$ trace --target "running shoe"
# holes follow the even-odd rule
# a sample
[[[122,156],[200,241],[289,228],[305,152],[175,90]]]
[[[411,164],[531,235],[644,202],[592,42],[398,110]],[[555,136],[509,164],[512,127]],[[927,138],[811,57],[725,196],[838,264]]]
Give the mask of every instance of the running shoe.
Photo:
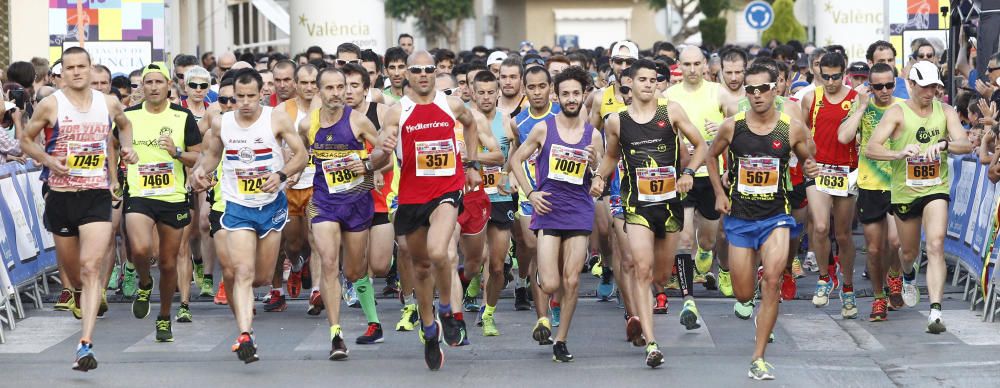
[[[412,331],[415,327],[418,321],[418,312],[416,304],[408,304],[410,305],[405,305],[403,309],[401,309],[401,317],[395,327],[396,331]]]
[[[81,291],[73,291],[73,297],[69,304],[69,308],[74,318],[78,320],[82,319],[82,309],[80,305]]]
[[[591,274],[595,277],[600,278],[604,270],[602,257],[596,253],[592,253],[587,263],[587,268],[589,268]]]
[[[831,291],[839,289],[840,285],[840,281],[838,276],[839,270],[839,257],[834,255],[834,262],[828,266],[828,273],[832,282],[833,287]]]
[[[699,246],[697,249],[697,253],[695,257],[695,268],[698,273],[706,274],[710,272],[713,262],[713,256],[712,251],[703,251]]]
[[[312,291],[309,299],[309,303],[307,311],[307,315],[315,316],[319,315],[325,307],[319,290]]]
[[[313,287],[310,269],[309,264],[311,258],[305,258],[301,265],[301,277],[302,281],[301,283],[302,289],[310,289]]]
[[[531,305],[529,301],[528,303],[527,296],[528,292],[526,287],[515,288],[515,296],[514,309],[517,311],[526,311],[531,309]]]
[[[459,325],[462,339],[458,346],[467,346],[471,344],[467,333],[466,322],[462,319],[456,319]]]
[[[564,341],[558,341],[553,346],[553,361],[563,363],[567,362],[571,362],[575,359],[572,354],[570,354]]]
[[[561,308],[560,306],[556,306],[554,307],[550,307],[551,317],[551,323],[553,327],[558,327],[560,324],[560,318]]]
[[[150,298],[153,286],[151,282],[148,288],[138,288],[135,294],[135,298],[132,303],[132,311],[135,318],[140,319],[146,318],[150,312]]]
[[[699,273],[696,271],[693,278],[693,282],[696,284],[704,284],[707,280],[705,274]]]
[[[902,308],[905,304],[903,296],[903,280],[902,275],[894,277],[887,275],[886,280],[889,289],[888,296],[888,304],[890,309],[897,309]]]
[[[783,278],[780,290],[781,300],[794,300],[796,295],[797,289],[796,281],[792,274],[787,271],[783,272]]]
[[[871,313],[869,317],[869,322],[879,322],[887,320],[887,316],[888,298],[874,298],[871,309]]]
[[[495,321],[495,315],[488,315],[484,314],[482,317],[482,332],[484,337],[495,336],[499,336],[500,334],[496,326]]]
[[[750,368],[748,372],[748,376],[756,380],[772,380],[775,378],[771,371],[773,367],[772,365],[768,363],[762,358],[758,358],[753,361]]]
[[[844,319],[856,319],[858,315],[858,309],[856,303],[855,292],[841,292],[840,296],[842,303],[842,307],[841,314]]]
[[[284,312],[287,308],[287,304],[285,296],[281,294],[279,290],[271,290],[270,299],[265,303],[264,310],[266,312]]]
[[[238,337],[236,342],[232,347],[233,352],[237,353],[238,358],[246,364],[248,364],[259,360],[257,353],[257,347],[255,343],[254,336],[245,332]]]
[[[90,343],[85,343],[81,342],[76,349],[76,357],[72,369],[75,370],[85,372],[98,368],[98,363],[96,359],[95,354],[92,349],[93,345]]]
[[[358,298],[356,289],[353,287],[353,283],[349,282],[345,282],[345,286],[343,287],[344,293],[343,297],[347,305],[352,308],[360,308],[361,306],[359,298]]]
[[[356,344],[375,344],[384,342],[383,331],[380,323],[369,323],[366,332],[361,336],[356,339]]]
[[[442,334],[443,330],[439,321],[435,321],[434,324],[436,327],[436,334],[431,337],[426,337],[425,338],[422,327],[420,331],[420,337],[425,346],[424,352],[425,362],[430,370],[439,370],[443,365],[445,359],[443,351],[440,344],[442,339]]]
[[[289,297],[294,298],[298,298],[301,293],[302,289],[302,270],[298,271],[291,271],[286,285]]]
[[[532,334],[532,338],[537,341],[539,345],[548,345],[552,344],[552,340],[550,337],[552,333],[551,326],[548,317],[542,317],[537,320],[536,324],[533,329]]]
[[[720,269],[718,273],[718,281],[719,285],[718,288],[724,297],[730,297],[734,296],[732,282],[730,273],[728,271],[724,271]]]
[[[479,305],[477,297],[466,294],[463,298],[463,307],[465,312],[475,312],[479,311]]]
[[[680,315],[680,323],[688,330],[693,330],[701,327],[700,315],[694,301],[690,299],[684,301],[683,309]]]
[[[213,279],[206,278],[202,277],[204,278],[200,281],[200,297],[213,297],[213,293],[214,281]]]
[[[667,314],[669,305],[667,295],[664,293],[658,293],[655,297],[655,304],[653,308],[653,314]]]
[[[393,275],[393,276],[386,278],[386,284],[382,290],[382,295],[386,297],[393,297],[397,295],[400,291],[397,275]]]
[[[122,295],[128,298],[131,298],[135,296],[138,290],[138,279],[137,272],[135,268],[131,268],[127,262],[124,267],[123,275],[122,288]]]
[[[112,273],[109,279],[109,282],[107,288],[109,290],[118,290],[121,285],[121,279],[122,275],[121,266],[116,263],[113,267]]]
[[[705,278],[704,287],[708,290],[718,290],[718,285],[715,273],[709,272],[704,274],[704,280]]]
[[[647,344],[642,334],[642,329],[640,321],[637,316],[632,316],[627,320],[626,324],[626,328],[627,340],[633,344],[633,346],[643,346]]]
[[[734,314],[739,318],[745,320],[749,319],[752,315],[755,307],[755,302],[753,298],[745,303],[742,303],[738,301],[734,304]]]
[[[174,341],[171,328],[171,322],[169,316],[167,317],[158,317],[155,323],[156,330],[156,334],[155,338],[156,342],[172,342]]]
[[[829,296],[833,289],[833,284],[822,280],[818,280],[817,282],[815,294],[812,299],[812,303],[817,307],[823,307],[829,304]]]
[[[485,312],[485,304],[481,305],[476,315],[476,324],[479,328],[483,326],[482,319]]]
[[[348,350],[341,331],[338,329],[331,340],[331,350],[329,354],[328,359],[332,361],[339,361],[347,359],[349,351]]]
[[[220,282],[218,290],[213,300],[214,304],[219,305],[228,305],[228,299],[225,290],[224,282]]]
[[[646,365],[652,368],[656,368],[664,363],[664,358],[662,352],[658,349],[658,345],[654,342],[647,345],[645,350],[646,352]]]
[[[200,286],[204,279],[204,267],[203,263],[199,264],[200,263],[195,263],[193,267],[193,278],[194,282]]]
[[[797,256],[793,258],[792,265],[792,274],[795,279],[797,279],[805,277],[805,272],[803,268],[801,257]]]
[[[185,303],[181,303],[176,316],[175,320],[180,323],[188,323],[192,322],[192,315],[189,308],[189,305]]]
[[[939,334],[946,331],[946,328],[942,318],[942,311],[939,309],[931,309],[928,316],[927,333],[935,334]]]
[[[666,289],[669,289],[676,290],[680,288],[679,278],[677,274],[673,273],[667,284],[665,286]]]
[[[920,294],[919,290],[916,285],[916,278],[912,281],[907,281],[904,276],[902,283],[902,298],[906,306],[912,307],[916,306],[920,299]]]
[[[615,290],[615,287],[612,270],[608,269],[602,271],[600,284],[598,286],[596,293],[598,300],[604,302],[609,301]]]
[[[59,311],[65,311],[69,310],[70,303],[73,299],[73,294],[71,290],[67,288],[63,288],[54,306],[54,310]]]
[[[510,261],[505,261],[504,266],[504,289],[506,289],[509,284],[514,281],[513,265]],[[509,255],[507,259],[509,260]]]
[[[460,346],[463,340],[463,336],[461,324],[454,316],[452,313],[444,314],[439,313],[438,317],[441,324],[441,329],[444,340],[451,347]]]
[[[109,311],[109,306],[107,300],[107,296],[106,292],[102,294],[101,305],[100,303],[97,315],[97,318],[104,318],[105,314]]]
[[[810,251],[811,252],[807,252],[806,258],[803,262],[803,266],[810,272],[815,273],[819,271],[818,263],[814,253]]]

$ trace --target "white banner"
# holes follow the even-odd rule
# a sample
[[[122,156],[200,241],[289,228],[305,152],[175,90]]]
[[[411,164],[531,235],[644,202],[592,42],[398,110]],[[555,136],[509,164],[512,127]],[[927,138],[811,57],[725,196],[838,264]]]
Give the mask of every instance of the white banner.
[[[355,43],[363,49],[371,49],[378,53],[384,53],[386,46],[385,28],[386,20],[384,1],[378,0],[353,1],[349,0],[291,0],[289,4],[290,28],[290,45],[292,54],[304,52],[311,46],[320,46],[327,54],[333,54],[339,44],[347,42]]]
[[[16,248],[19,256],[22,260],[32,258],[38,254],[37,245],[30,226],[27,222],[27,215],[22,207],[17,192],[11,179],[2,179],[0,182],[0,192],[5,200],[13,221],[16,232],[15,239]]]
[[[37,219],[37,225],[40,232],[44,250],[48,250],[54,248],[54,239],[50,231],[44,227],[44,217],[45,201],[42,192],[42,187],[43,183],[40,179],[41,171],[36,171],[26,174],[27,180],[30,185],[33,196],[33,202],[35,207]]]
[[[109,68],[112,74],[120,73],[126,76],[131,72],[137,69],[141,69],[152,61],[153,45],[151,41],[86,41],[84,47],[90,55],[93,64],[101,64]],[[63,42],[63,49],[79,46],[78,42],[74,40]]]
[[[876,40],[885,40],[888,36],[884,23],[884,2],[872,0],[841,0],[835,1],[815,2],[813,6],[815,25],[815,41],[817,46],[823,46],[837,44],[844,45],[849,62],[858,61],[865,61],[865,56],[868,46]]]

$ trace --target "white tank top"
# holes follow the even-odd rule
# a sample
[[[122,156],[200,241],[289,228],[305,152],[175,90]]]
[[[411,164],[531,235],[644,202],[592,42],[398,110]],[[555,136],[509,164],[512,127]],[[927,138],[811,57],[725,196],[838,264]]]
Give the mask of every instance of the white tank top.
[[[312,188],[314,177],[316,170],[315,166],[311,163],[307,163],[307,165],[302,172],[298,181],[292,188],[298,190]],[[302,120],[307,119],[308,114],[298,109],[294,124],[294,127],[297,133],[300,124]]]
[[[221,182],[223,197],[225,201],[248,207],[262,207],[274,201],[279,191],[284,190],[284,183],[276,193],[264,193],[260,188],[271,173],[278,171],[284,166],[283,150],[275,138],[271,123],[272,107],[261,107],[262,111],[256,122],[244,129],[236,121],[235,112],[225,113],[222,118],[220,135],[224,150],[222,161],[223,172]]]
[[[42,179],[47,181],[50,188],[57,189],[77,189],[81,190],[94,189],[108,189],[109,185],[107,169],[107,142],[111,127],[111,120],[105,97],[102,93],[91,89],[92,99],[90,107],[84,111],[78,110],[61,90],[54,93],[57,103],[57,116],[56,123],[46,140],[45,149],[48,154],[57,158],[65,158],[69,174],[60,176],[50,175],[48,169],[43,170]]]

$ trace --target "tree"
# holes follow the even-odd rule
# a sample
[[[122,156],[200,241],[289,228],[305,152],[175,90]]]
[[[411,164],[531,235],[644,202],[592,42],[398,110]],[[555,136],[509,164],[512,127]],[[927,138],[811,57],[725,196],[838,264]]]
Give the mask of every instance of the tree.
[[[462,19],[474,16],[474,9],[473,0],[386,0],[385,5],[387,14],[395,18],[402,19],[411,16],[417,18],[417,27],[429,41],[433,42],[445,37],[449,47],[454,50],[458,45]]]
[[[720,47],[725,43],[726,33],[726,19],[720,16],[724,10],[729,7],[729,0],[702,0],[700,4],[701,11],[706,17],[699,22],[699,28],[702,35],[702,39],[703,45],[714,48]]]
[[[673,42],[683,42],[689,37],[699,32],[698,27],[690,24],[698,14],[702,12],[699,1],[695,0],[648,0],[649,6],[654,10],[665,9],[668,1],[671,8],[671,12],[678,14],[680,16],[682,29],[677,33],[672,35]]]
[[[794,0],[775,0],[772,6],[775,14],[774,21],[770,27],[761,34],[761,44],[769,41],[773,39],[783,43],[793,40],[805,41],[807,37],[805,28],[799,23],[794,14]]]

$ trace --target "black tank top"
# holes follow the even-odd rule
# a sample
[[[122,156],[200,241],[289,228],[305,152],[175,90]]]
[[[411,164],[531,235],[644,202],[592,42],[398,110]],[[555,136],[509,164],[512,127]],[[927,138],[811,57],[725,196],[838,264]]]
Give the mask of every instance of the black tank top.
[[[378,103],[373,101],[369,102],[369,106],[366,112],[366,117],[375,125],[376,131],[380,131],[380,124],[378,116],[377,109]]]
[[[731,216],[748,220],[761,220],[780,214],[791,214],[787,194],[791,188],[788,172],[788,163],[791,151],[789,136],[789,116],[782,113],[773,130],[768,135],[759,135],[751,131],[746,121],[746,112],[740,112],[735,117],[735,128],[727,156],[729,176],[729,195],[731,202]]]
[[[624,173],[621,180],[621,190],[623,205],[630,209],[640,206],[647,206],[667,202],[679,202],[679,195],[675,192],[676,180],[679,176],[679,139],[672,125],[668,113],[668,106],[665,100],[660,100],[653,118],[645,123],[637,123],[626,110],[619,111],[620,127],[620,143]]]

